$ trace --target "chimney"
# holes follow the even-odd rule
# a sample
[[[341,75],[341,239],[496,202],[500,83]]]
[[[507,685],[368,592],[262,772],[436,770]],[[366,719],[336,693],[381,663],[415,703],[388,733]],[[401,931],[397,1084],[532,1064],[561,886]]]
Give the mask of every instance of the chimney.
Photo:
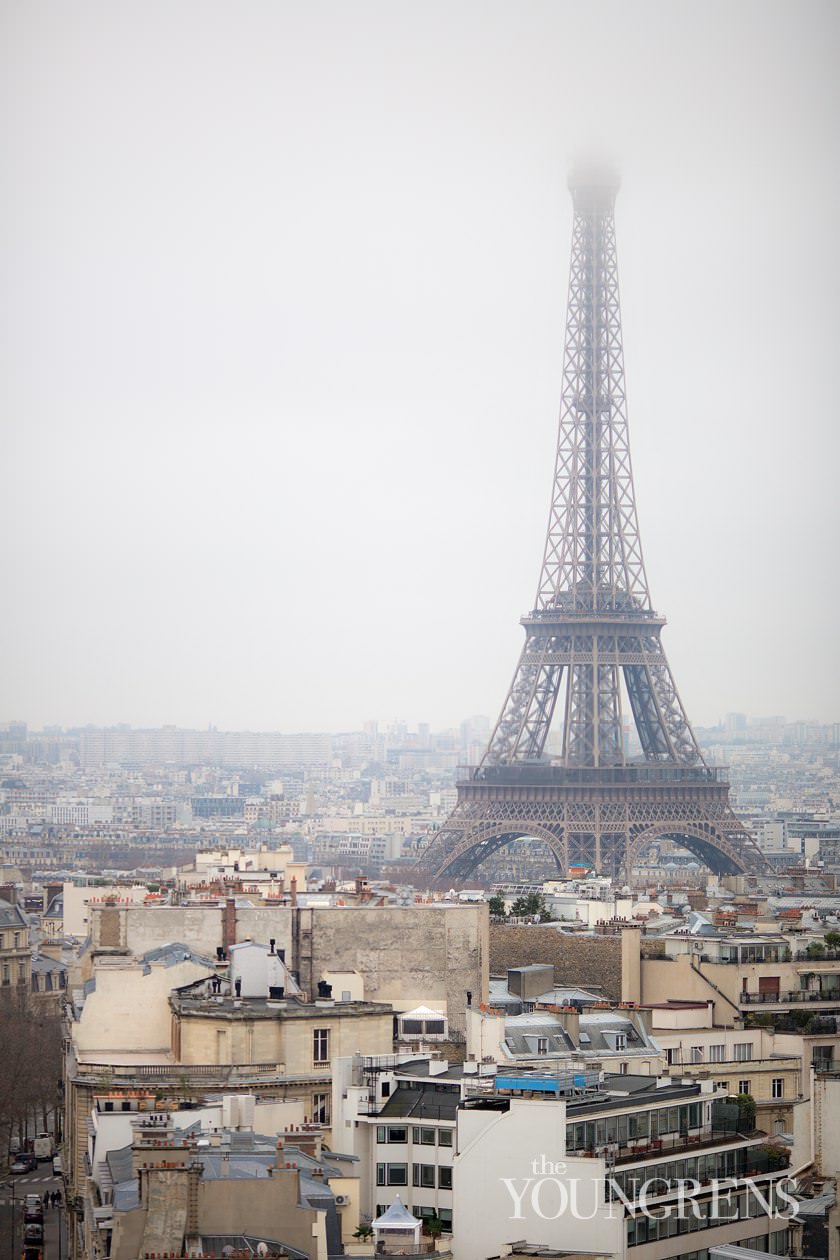
[[[226,952],[236,941],[237,934],[236,915],[236,904],[234,898],[227,898],[225,904],[223,914],[223,942]]]
[[[292,877],[290,884],[290,904],[293,908],[297,906],[297,881],[296,877]]]
[[[580,1046],[580,1015],[577,1009],[572,1007],[557,1007],[556,1012],[565,1031],[570,1037],[576,1048]]]

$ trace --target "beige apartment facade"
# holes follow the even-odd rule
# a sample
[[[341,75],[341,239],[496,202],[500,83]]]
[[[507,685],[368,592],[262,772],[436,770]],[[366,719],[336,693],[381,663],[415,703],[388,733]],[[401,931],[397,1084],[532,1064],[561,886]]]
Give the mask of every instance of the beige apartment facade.
[[[813,1157],[813,1120],[810,1065],[803,1039],[791,1035],[783,1036],[767,1029],[723,1028],[711,1026],[711,1003],[678,1002],[650,1008],[651,1034],[666,1056],[666,1072],[682,1079],[711,1080],[730,1095],[749,1094],[756,1102],[756,1125],[770,1137],[788,1139],[792,1149],[792,1162],[796,1167],[810,1163]]]

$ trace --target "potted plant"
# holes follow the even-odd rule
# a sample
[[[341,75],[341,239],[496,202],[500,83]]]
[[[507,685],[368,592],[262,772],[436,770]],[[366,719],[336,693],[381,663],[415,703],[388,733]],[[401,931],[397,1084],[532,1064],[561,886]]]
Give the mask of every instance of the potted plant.
[[[438,1239],[443,1231],[443,1224],[439,1217],[436,1215],[424,1221],[424,1230],[431,1239]]]

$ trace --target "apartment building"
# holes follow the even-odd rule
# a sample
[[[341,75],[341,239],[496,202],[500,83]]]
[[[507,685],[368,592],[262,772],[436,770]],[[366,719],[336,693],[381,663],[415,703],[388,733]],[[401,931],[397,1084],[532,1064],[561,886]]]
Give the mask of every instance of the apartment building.
[[[581,1011],[570,1005],[538,1005],[524,1013],[512,1015],[494,1006],[481,1006],[467,1010],[467,1056],[478,1062],[495,1062],[500,1069],[514,1065],[550,1070],[552,1066],[568,1067],[572,1064],[614,1072],[657,1077],[664,1070],[665,1057],[649,1030],[650,1014],[646,1011],[602,1004],[595,1008],[586,1006]]]
[[[456,1116],[456,1148],[453,1170],[456,1260],[482,1260],[499,1254],[500,1240],[518,1238],[525,1244],[568,1252],[608,1254],[619,1260],[706,1260],[710,1248],[724,1243],[757,1248],[774,1255],[788,1254],[789,1224],[783,1213],[787,1168],[766,1150],[766,1134],[744,1131],[714,1083],[608,1075],[595,1085],[575,1081],[575,1074],[512,1074],[499,1079],[491,1090],[479,1077],[473,1096],[464,1096]]]
[[[316,1125],[329,1138],[333,1059],[357,1051],[376,1056],[390,1051],[393,1044],[393,1011],[389,1004],[321,999],[311,1003],[283,996],[252,995],[244,982],[256,973],[253,965],[240,968],[241,984],[232,989],[227,974],[227,962],[203,956],[182,945],[172,944],[134,958],[124,952],[93,956],[85,983],[74,984],[70,994],[64,1075],[66,1176],[74,1225],[82,1226],[81,1211],[90,1170],[89,1117],[94,1109],[129,1112],[141,1105],[176,1110],[186,1105],[197,1108],[224,1094],[258,1092],[263,1099],[297,1103],[304,1122]]]
[[[448,1234],[454,1229],[453,1170],[457,1110],[462,1096],[463,1068],[431,1055],[406,1056],[353,1056],[336,1062],[333,1087],[334,1133],[344,1149],[358,1160],[361,1210],[368,1220],[382,1215],[397,1197],[419,1221],[438,1220]]]
[[[677,932],[646,941],[641,960],[641,998],[644,1005],[661,1004],[677,997],[696,1002],[712,1001],[715,1025],[756,1022],[757,1017],[778,1027],[797,1017],[804,1026],[809,1016],[840,1015],[840,956],[836,956],[817,940],[769,933],[705,935]]]
[[[773,1136],[786,1139],[792,1151],[792,1162],[796,1165],[807,1164],[812,1158],[812,1136],[811,1055],[802,1035],[777,1033],[773,1030],[712,1026],[712,1003],[675,1002],[649,1008],[651,1035],[664,1053],[669,1074],[687,1079],[711,1079],[730,1095],[748,1094],[756,1101],[756,1126]]]
[[[0,899],[0,985],[4,989],[10,989],[17,986],[30,985],[30,932],[28,918],[16,901]]]
[[[308,1126],[285,1122],[278,1104],[257,1105],[253,1095],[234,1096],[201,1111],[170,1112],[142,1107],[117,1114],[94,1110],[91,1117],[90,1155],[80,1249],[88,1256],[106,1256],[111,1260],[136,1260],[139,1256],[272,1255],[324,1260],[340,1251],[358,1221],[356,1180],[351,1162],[323,1150],[320,1133]],[[123,1140],[116,1146],[115,1133]]]

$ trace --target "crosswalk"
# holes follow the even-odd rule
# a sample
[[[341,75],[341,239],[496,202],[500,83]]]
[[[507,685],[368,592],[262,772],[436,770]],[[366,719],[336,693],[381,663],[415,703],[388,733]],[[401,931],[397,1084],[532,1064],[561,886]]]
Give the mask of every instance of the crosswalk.
[[[32,1193],[34,1187],[47,1183],[51,1183],[53,1189],[58,1189],[61,1185],[60,1179],[51,1173],[40,1175],[36,1174],[22,1177],[14,1183],[15,1194],[13,1198],[9,1193],[9,1183],[5,1184],[0,1191],[0,1207],[5,1207],[14,1204],[18,1205],[22,1203],[27,1193]]]

